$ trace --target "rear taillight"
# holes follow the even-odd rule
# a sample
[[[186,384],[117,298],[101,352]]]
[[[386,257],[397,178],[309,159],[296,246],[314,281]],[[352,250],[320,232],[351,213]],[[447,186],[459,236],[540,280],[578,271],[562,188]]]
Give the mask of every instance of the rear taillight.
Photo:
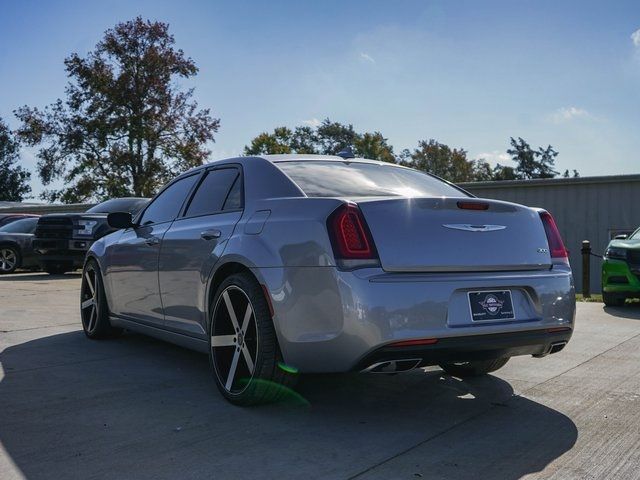
[[[359,208],[355,204],[349,203],[341,206],[332,213],[328,219],[327,224],[335,257],[341,267],[352,268],[359,266],[368,266],[379,263],[377,252],[366,223]]]
[[[552,259],[564,260],[568,261],[568,252],[565,247],[559,231],[551,214],[545,211],[541,211],[540,215],[545,231],[549,246],[550,255]]]

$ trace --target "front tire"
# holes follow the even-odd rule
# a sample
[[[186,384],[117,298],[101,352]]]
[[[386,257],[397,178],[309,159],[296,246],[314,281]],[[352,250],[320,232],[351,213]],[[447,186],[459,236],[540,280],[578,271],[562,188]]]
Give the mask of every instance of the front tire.
[[[604,304],[609,307],[622,307],[625,303],[625,298],[626,297],[606,292],[602,292],[602,296]]]
[[[268,304],[261,287],[251,274],[243,272],[234,274],[224,280],[218,289],[213,300],[209,325],[210,346],[209,351],[210,364],[217,387],[225,398],[233,404],[244,406],[274,402],[278,400],[288,393],[296,380],[296,374],[292,368],[284,366]]]
[[[83,270],[80,299],[81,317],[83,329],[86,336],[91,339],[99,339],[113,337],[120,333],[123,330],[112,327],[109,318],[109,313],[101,275],[99,267],[95,260],[91,259],[86,262]]]
[[[0,246],[0,274],[8,274],[12,273],[20,266],[21,260],[20,253],[16,248],[9,246]]]
[[[464,362],[448,363],[440,364],[440,367],[448,374],[456,377],[463,378],[473,377],[487,374],[496,371],[504,366],[508,362],[509,357],[495,359]]]

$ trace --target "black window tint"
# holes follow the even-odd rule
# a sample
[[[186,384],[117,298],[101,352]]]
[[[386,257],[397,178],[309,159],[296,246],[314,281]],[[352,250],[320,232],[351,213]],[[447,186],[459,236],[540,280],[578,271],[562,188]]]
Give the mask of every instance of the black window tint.
[[[173,220],[177,216],[184,201],[198,177],[198,175],[192,175],[174,183],[163,191],[156,197],[145,211],[139,223],[142,225],[161,223]]]
[[[448,196],[463,197],[468,195],[462,191],[434,177],[419,171],[386,164],[382,165],[357,162],[303,161],[277,162],[277,164],[302,190],[308,197],[362,197],[385,196],[418,197]]]
[[[208,172],[200,184],[190,203],[186,213],[187,216],[196,216],[210,214],[221,211],[233,184],[239,176],[238,170],[234,168],[226,168],[228,169],[213,170]]]

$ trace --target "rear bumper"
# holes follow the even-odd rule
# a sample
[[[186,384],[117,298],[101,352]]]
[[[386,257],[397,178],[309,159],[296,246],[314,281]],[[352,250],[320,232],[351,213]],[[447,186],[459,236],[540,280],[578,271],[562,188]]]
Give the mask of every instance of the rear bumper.
[[[453,357],[462,358],[464,353],[503,356],[506,351],[509,355],[542,354],[550,343],[547,330],[559,327],[573,328],[575,312],[575,293],[570,268],[561,266],[545,271],[406,274],[385,272],[380,269],[364,269],[351,272],[340,271],[333,267],[308,267],[255,269],[256,275],[269,290],[274,310],[274,323],[285,362],[304,372],[337,372],[357,369],[372,356],[398,341],[425,338],[437,338],[439,343],[425,348],[425,362],[436,363]],[[470,314],[467,291],[508,289],[512,291],[515,319],[489,322],[472,321]],[[503,338],[500,348],[490,345],[494,340],[490,336],[500,334],[514,334]]]
[[[560,351],[571,338],[572,330],[568,328],[562,331],[546,330],[537,330],[531,331],[444,338],[432,345],[395,347],[391,346],[382,347],[373,351],[358,362],[353,370],[360,371],[379,363],[390,361],[408,359],[420,359],[419,366],[426,366],[449,362],[456,362],[491,359],[525,355],[543,356]]]

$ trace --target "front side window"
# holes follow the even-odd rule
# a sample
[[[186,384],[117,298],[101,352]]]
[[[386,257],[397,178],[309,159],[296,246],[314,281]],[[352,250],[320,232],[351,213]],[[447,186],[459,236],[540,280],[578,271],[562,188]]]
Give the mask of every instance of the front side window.
[[[196,174],[181,179],[175,182],[161,192],[152,202],[144,212],[139,222],[140,225],[156,224],[171,221],[177,216],[186,198],[199,176]]]
[[[240,208],[241,203],[237,193],[234,193],[234,188],[235,184],[240,184],[239,171],[235,168],[226,168],[209,171],[201,182],[190,203],[186,212],[186,216],[197,216],[211,214],[231,209],[227,206],[233,204],[236,208]],[[234,198],[229,201],[232,193],[234,194]]]
[[[276,162],[278,167],[294,181],[308,197],[368,197],[389,196],[412,197],[438,197],[442,196],[457,197],[464,197],[469,195],[441,180],[419,171],[392,165],[384,165],[360,162],[316,161],[292,161],[288,162]]]

